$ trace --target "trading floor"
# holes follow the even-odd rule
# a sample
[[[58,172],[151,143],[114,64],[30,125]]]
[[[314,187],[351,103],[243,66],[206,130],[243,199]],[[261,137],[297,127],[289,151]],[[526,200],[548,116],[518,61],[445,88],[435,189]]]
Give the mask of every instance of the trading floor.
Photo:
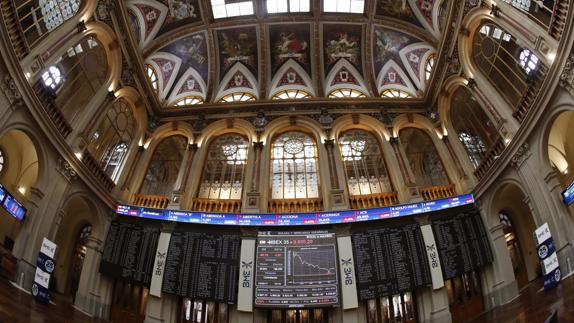
[[[495,322],[499,323],[508,322],[516,323],[527,322],[543,322],[554,309],[558,311],[559,322],[574,322],[574,277],[570,276],[562,281],[556,289],[546,292],[541,289],[541,281],[537,280],[526,287],[516,299],[509,303],[487,312],[469,322]],[[31,295],[15,287],[3,277],[0,280],[0,323],[45,323],[106,322],[98,319],[92,319],[72,307],[70,302],[55,295],[54,304],[44,305],[35,301]]]

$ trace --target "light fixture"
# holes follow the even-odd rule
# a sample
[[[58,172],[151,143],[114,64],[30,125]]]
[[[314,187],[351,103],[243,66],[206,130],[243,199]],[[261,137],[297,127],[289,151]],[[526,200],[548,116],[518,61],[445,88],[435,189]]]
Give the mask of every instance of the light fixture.
[[[82,152],[77,152],[73,154],[77,157],[75,158],[78,158],[80,160],[81,160],[83,155]]]
[[[20,186],[16,189],[20,192],[20,194],[24,195],[26,192],[26,188],[22,186]]]

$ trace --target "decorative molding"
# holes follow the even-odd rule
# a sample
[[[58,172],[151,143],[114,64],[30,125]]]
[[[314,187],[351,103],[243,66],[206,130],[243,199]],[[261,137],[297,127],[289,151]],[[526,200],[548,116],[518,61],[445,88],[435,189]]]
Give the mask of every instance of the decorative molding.
[[[518,170],[522,165],[531,155],[531,154],[528,143],[524,143],[517,151],[511,159],[511,163],[510,161],[512,167]]]
[[[68,161],[61,157],[58,160],[57,168],[56,168],[58,172],[64,176],[68,181],[72,181],[73,180],[77,177],[77,173],[73,168]]]
[[[574,53],[571,53],[567,59],[564,67],[561,74],[560,73],[559,85],[568,90],[570,90],[574,89]]]
[[[11,105],[19,106],[23,103],[21,94],[14,81],[9,74],[5,74],[4,79],[0,83],[0,87],[6,98]]]

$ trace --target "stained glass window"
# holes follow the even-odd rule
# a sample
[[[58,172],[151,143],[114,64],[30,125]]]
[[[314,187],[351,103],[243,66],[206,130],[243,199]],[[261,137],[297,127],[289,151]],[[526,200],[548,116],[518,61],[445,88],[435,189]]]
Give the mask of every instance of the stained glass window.
[[[50,66],[47,71],[42,74],[42,80],[45,86],[51,88],[52,90],[56,90],[59,86],[63,80],[62,74],[60,70],[57,66]]]
[[[434,66],[435,60],[435,56],[433,55],[431,55],[428,59],[425,66],[425,79],[426,81],[430,80]]]
[[[176,135],[167,138],[160,142],[154,152],[145,175],[144,182],[140,190],[140,194],[170,196],[172,192],[180,170],[184,155],[186,152],[188,140],[182,136]]]
[[[449,185],[449,179],[436,149],[432,140],[428,134],[422,130],[415,128],[405,128],[400,131],[399,136],[400,141],[410,165],[412,171],[414,175],[417,186],[423,187]]]
[[[50,31],[56,28],[75,15],[79,8],[81,3],[80,0],[40,0],[39,4],[44,21],[45,26],[48,31]]]
[[[222,103],[231,102],[237,102],[254,101],[256,98],[252,95],[250,93],[242,92],[236,92],[238,93],[233,93],[225,96],[218,101]]]
[[[201,97],[193,96],[188,96],[190,97],[186,97],[179,100],[175,103],[175,106],[179,106],[194,105],[203,104],[204,102],[202,98]]]
[[[312,138],[303,133],[297,132],[288,132],[277,137],[272,145],[271,160],[271,176],[272,199],[286,199],[319,198],[319,183],[317,149],[316,145]]]
[[[378,194],[386,192],[391,192],[393,189],[388,174],[382,152],[376,138],[369,133],[361,130],[354,130],[345,133],[338,139],[347,178],[347,183],[350,195],[361,195]]]
[[[238,135],[225,135],[215,139],[210,145],[206,162],[204,166],[198,197],[208,199],[227,199],[240,200],[242,196],[242,188],[247,159],[248,149],[248,141],[244,138]]]
[[[521,66],[527,74],[529,74],[537,68],[539,63],[539,59],[531,50],[527,49],[523,49],[519,57]]]
[[[5,165],[5,155],[3,149],[0,148],[0,175],[4,169]]]
[[[222,0],[211,0],[212,11],[214,19],[238,16],[253,15],[254,11],[253,1]]]
[[[364,13],[364,8],[365,0],[323,0],[323,11],[326,12],[350,13],[360,13],[360,14]]]
[[[272,98],[273,100],[294,99],[302,99],[311,98],[310,94],[304,91],[298,90],[285,90],[287,91],[282,91],[275,94]]]
[[[330,98],[365,98],[366,96],[365,94],[357,90],[351,89],[338,89],[333,91],[327,96]]]
[[[128,103],[121,99],[115,102],[108,110],[105,117],[92,135],[88,146],[88,150],[93,157],[100,162],[101,167],[115,183],[119,179],[120,171],[122,165],[127,155],[129,145],[131,144],[135,136],[137,125]]]
[[[148,78],[149,79],[153,89],[157,92],[155,93],[159,92],[159,82],[157,74],[153,67],[150,65],[146,65],[146,71]]]
[[[465,148],[470,159],[474,167],[476,168],[480,165],[483,156],[486,152],[486,148],[479,136],[473,136],[466,132],[460,132],[458,135],[459,139]]]
[[[397,89],[386,89],[381,92],[381,97],[384,98],[412,98],[412,95],[404,91]]]

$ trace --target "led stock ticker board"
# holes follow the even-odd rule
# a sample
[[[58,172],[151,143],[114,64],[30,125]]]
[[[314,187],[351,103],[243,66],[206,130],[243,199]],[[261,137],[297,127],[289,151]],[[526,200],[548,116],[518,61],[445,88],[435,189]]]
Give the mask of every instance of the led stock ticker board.
[[[326,231],[310,231],[306,232],[259,232],[257,239],[255,275],[255,307],[296,308],[330,306],[339,305],[338,275],[335,233]]]
[[[212,213],[172,210],[156,209],[124,205],[119,205],[116,211],[118,215],[186,223],[243,226],[293,226],[350,223],[401,217],[436,211],[473,204],[474,200],[472,194],[468,194],[440,200],[369,209],[326,212],[283,214],[248,214],[226,213]]]

